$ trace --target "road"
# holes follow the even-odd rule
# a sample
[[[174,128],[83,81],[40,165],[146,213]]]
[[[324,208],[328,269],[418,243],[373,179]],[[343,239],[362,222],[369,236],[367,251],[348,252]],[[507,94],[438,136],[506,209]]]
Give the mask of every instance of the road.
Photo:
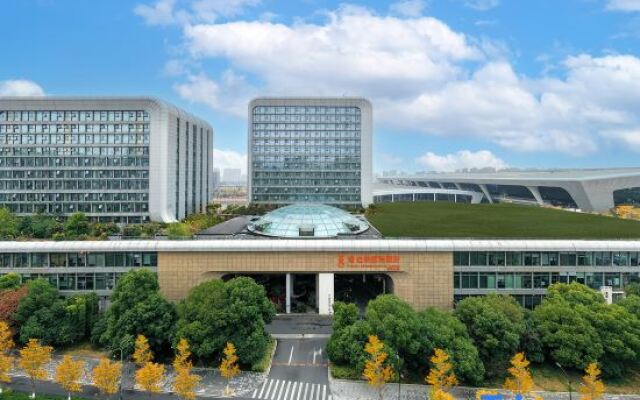
[[[326,353],[326,347],[327,339],[280,339],[278,344],[269,375],[261,387],[255,390],[252,395],[252,399],[285,400],[332,400],[328,382],[327,368],[328,360]]]

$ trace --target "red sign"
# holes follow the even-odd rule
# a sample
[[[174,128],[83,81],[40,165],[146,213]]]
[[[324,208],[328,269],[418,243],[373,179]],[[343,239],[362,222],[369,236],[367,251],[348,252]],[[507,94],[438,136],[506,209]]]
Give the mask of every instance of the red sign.
[[[355,254],[339,254],[337,260],[337,267],[347,269],[381,270],[392,271],[400,271],[401,256],[397,254],[369,254],[357,253]]]

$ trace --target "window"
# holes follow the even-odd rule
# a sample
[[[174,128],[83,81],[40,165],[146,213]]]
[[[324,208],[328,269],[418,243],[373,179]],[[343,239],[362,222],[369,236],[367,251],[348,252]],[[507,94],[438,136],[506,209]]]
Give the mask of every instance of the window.
[[[559,254],[554,252],[543,252],[541,255],[541,262],[543,266],[557,266],[559,261]]]
[[[507,265],[512,266],[521,266],[522,264],[522,253],[518,252],[508,252],[507,255]]]
[[[591,252],[579,252],[577,255],[578,266],[589,266],[593,265],[593,256]]]
[[[484,252],[470,252],[470,265],[475,266],[486,266],[487,264],[487,254]]]
[[[469,264],[469,252],[454,252],[454,265],[457,266],[468,266]]]
[[[626,252],[615,252],[617,253],[613,253],[613,264],[617,266],[628,266],[629,264],[629,254]]]
[[[495,273],[485,273],[481,272],[480,274],[479,272],[479,288],[488,289],[495,289],[496,287],[496,277]]]
[[[560,265],[565,266],[575,266],[577,261],[577,258],[575,253],[560,253]]]
[[[595,265],[600,266],[611,266],[612,264],[611,257],[611,253],[609,252],[594,252],[595,264]]]
[[[466,289],[473,289],[478,288],[478,273],[474,272],[465,272],[461,274],[461,288]]]
[[[504,266],[505,264],[505,253],[503,252],[492,252],[488,254],[488,264],[492,266]]]
[[[536,252],[525,252],[524,255],[524,265],[527,266],[536,266],[541,265],[540,260],[541,262],[541,258],[540,253]]]
[[[547,288],[549,285],[550,281],[550,277],[549,273],[535,272],[533,278],[534,283],[533,287],[536,288]]]
[[[50,256],[50,261],[51,267],[65,267],[67,266],[66,253],[51,253]]]

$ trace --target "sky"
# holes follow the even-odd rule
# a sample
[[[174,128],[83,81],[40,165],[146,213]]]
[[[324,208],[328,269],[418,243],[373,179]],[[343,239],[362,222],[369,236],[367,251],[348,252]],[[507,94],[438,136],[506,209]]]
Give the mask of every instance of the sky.
[[[408,0],[402,1],[240,0],[120,0],[100,1],[70,0],[0,0],[2,12],[0,66],[0,95],[139,95],[160,97],[206,119],[215,129],[214,167],[246,169],[247,103],[257,96],[362,96],[372,101],[374,114],[374,170],[451,171],[467,168],[595,168],[640,166],[640,0]]]

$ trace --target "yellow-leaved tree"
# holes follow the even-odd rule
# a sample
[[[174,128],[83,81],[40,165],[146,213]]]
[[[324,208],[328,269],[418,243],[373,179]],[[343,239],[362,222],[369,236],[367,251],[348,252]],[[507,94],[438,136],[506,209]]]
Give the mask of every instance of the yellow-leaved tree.
[[[0,382],[7,383],[11,381],[10,373],[13,367],[14,359],[10,354],[10,352],[13,348],[14,344],[9,326],[6,322],[0,320]],[[0,395],[3,391],[3,387],[0,384]]]
[[[529,369],[530,362],[526,358],[524,352],[519,352],[512,357],[511,362],[511,367],[507,370],[511,376],[506,379],[504,385],[503,384],[504,389],[511,391],[515,395],[521,395],[524,399],[534,389],[534,382]]]
[[[365,351],[368,355],[363,373],[363,376],[366,380],[368,384],[377,390],[379,399],[382,399],[382,393],[385,383],[391,380],[393,376],[393,372],[390,366],[386,362],[388,355],[384,350],[384,344],[376,335],[369,335],[368,341],[365,345]]]
[[[118,392],[122,370],[122,364],[119,362],[113,362],[104,357],[102,357],[99,362],[92,371],[93,378],[93,382],[100,392],[107,396],[113,395]]]
[[[133,356],[134,362],[140,367],[153,360],[153,356],[147,339],[144,335],[138,335],[135,341],[135,350]]]
[[[436,348],[433,355],[430,360],[432,364],[432,368],[430,369],[429,373],[425,379],[428,384],[431,385],[431,389],[430,400],[453,400],[454,398],[448,391],[459,382],[453,371],[453,366],[449,361],[449,356],[443,349]]]
[[[585,370],[586,375],[582,379],[582,384],[578,391],[581,393],[581,400],[599,400],[603,398],[605,390],[605,387],[600,377],[601,373],[600,369],[598,367],[597,363],[590,363]]]
[[[68,395],[67,399],[71,400],[71,392],[79,392],[82,390],[81,379],[84,374],[85,361],[79,360],[75,360],[67,354],[58,365],[55,371],[55,380],[62,388],[66,390]]]
[[[200,376],[191,373],[193,366],[192,362],[189,359],[191,355],[188,340],[181,338],[177,347],[177,352],[173,364],[176,374],[173,384],[173,391],[181,398],[187,400],[194,400],[196,397],[195,390],[201,379]]]
[[[149,347],[148,341],[144,335],[138,335],[135,342],[135,350],[133,356],[135,362],[140,368],[136,371],[135,376],[136,383],[144,390],[150,392],[157,393],[161,391],[161,387],[164,376],[164,365],[153,363],[153,355]]]
[[[20,356],[19,365],[29,378],[32,386],[32,393],[31,397],[35,399],[36,380],[42,380],[47,378],[47,372],[44,367],[51,361],[51,356],[53,348],[49,346],[42,346],[37,339],[29,339],[28,343],[20,350]]]
[[[227,342],[224,351],[223,349],[224,357],[219,367],[220,372],[223,377],[227,379],[227,384],[225,390],[225,395],[231,395],[232,391],[230,387],[230,380],[239,374],[240,370],[238,363],[238,358],[235,347],[232,342]]]
[[[155,393],[159,393],[161,391],[163,378],[164,378],[164,365],[159,364],[151,362],[147,362],[144,366],[137,371],[135,375],[136,382],[143,390]]]

